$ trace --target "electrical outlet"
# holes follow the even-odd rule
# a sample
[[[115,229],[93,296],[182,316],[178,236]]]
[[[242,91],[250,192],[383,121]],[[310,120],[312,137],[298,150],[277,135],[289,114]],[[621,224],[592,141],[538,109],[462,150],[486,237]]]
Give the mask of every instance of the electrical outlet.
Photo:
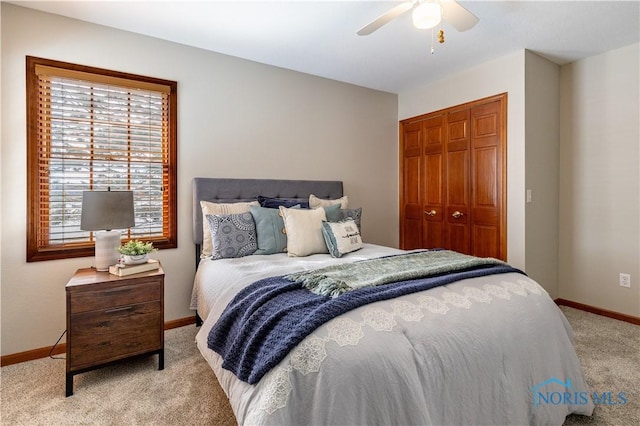
[[[619,284],[620,286],[630,288],[631,286],[631,278],[630,274],[620,273],[619,278]]]

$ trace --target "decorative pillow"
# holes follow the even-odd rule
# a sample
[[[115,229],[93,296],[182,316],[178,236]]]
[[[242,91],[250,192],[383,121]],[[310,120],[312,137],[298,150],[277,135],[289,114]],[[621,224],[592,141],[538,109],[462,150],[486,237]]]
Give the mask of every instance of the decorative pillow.
[[[321,207],[325,210],[326,218],[327,216],[327,221],[332,221],[328,218],[331,217],[335,217],[339,215],[340,208],[340,204],[332,204],[334,205],[329,205]]]
[[[257,206],[250,206],[249,209],[255,221],[257,237],[257,249],[255,254],[263,255],[272,254],[287,252],[287,236],[285,230],[284,222],[279,209],[268,208]],[[297,208],[296,206],[291,208]]]
[[[262,207],[278,209],[281,206],[288,208],[298,205],[302,208],[310,208],[308,202],[294,199],[274,198],[267,197],[261,196],[257,197],[259,203]]]
[[[293,209],[280,207],[287,235],[287,251],[289,256],[306,256],[318,253],[327,253],[327,247],[322,234],[322,222],[326,220],[326,214],[324,208],[312,209]]]
[[[353,219],[349,219],[339,222],[323,222],[322,227],[322,233],[328,249],[332,257],[338,258],[345,254],[361,249],[364,246],[359,231]]]
[[[312,193],[309,197],[309,207],[312,208],[322,207],[335,204],[339,204],[345,210],[348,206],[348,197],[344,196],[338,199],[321,199],[317,197]]]
[[[361,229],[361,224],[362,208],[347,209],[329,210],[325,207],[326,212],[327,216],[327,221],[332,222],[338,222],[349,218],[354,220],[360,231]]]
[[[257,248],[256,229],[253,217],[250,212],[226,215],[207,215],[206,219],[210,226],[212,243],[213,247],[211,258],[215,260],[225,258],[232,258],[243,257],[254,253]]]
[[[201,248],[201,258],[211,257],[212,251],[212,246],[211,233],[209,223],[206,219],[206,215],[225,215],[243,213],[249,212],[249,205],[260,205],[257,201],[250,202],[228,203],[216,203],[204,201],[200,201],[202,211],[203,225],[203,240]]]

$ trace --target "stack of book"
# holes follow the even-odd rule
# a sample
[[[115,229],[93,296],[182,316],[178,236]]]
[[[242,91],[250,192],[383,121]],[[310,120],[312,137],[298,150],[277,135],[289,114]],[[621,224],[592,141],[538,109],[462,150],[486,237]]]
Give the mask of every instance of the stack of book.
[[[138,273],[151,271],[159,269],[159,261],[155,259],[150,259],[144,263],[132,265],[119,264],[110,266],[108,271],[112,274],[119,276],[126,276]]]

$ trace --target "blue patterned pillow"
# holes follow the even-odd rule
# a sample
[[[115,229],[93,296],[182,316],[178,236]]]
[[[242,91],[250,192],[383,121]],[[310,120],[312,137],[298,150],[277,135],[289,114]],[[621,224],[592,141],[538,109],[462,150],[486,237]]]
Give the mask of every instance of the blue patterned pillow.
[[[211,258],[215,260],[217,259],[242,257],[253,254],[257,249],[256,229],[254,219],[250,212],[245,213],[224,215],[206,215],[206,219],[209,224],[211,233],[213,248]]]

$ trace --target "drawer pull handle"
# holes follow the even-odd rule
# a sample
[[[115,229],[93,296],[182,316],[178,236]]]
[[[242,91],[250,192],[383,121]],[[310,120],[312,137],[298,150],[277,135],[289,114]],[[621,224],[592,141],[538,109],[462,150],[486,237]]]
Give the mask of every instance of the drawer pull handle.
[[[115,313],[118,312],[130,310],[132,309],[132,306],[125,306],[127,307],[123,307],[107,310],[106,309],[105,314]]]
[[[113,293],[122,292],[126,292],[130,290],[130,289],[125,287],[123,288],[117,288],[109,289],[105,290],[105,293]]]
[[[424,215],[425,214],[432,217],[436,215],[437,214],[436,210],[433,209],[429,211],[424,211]]]

